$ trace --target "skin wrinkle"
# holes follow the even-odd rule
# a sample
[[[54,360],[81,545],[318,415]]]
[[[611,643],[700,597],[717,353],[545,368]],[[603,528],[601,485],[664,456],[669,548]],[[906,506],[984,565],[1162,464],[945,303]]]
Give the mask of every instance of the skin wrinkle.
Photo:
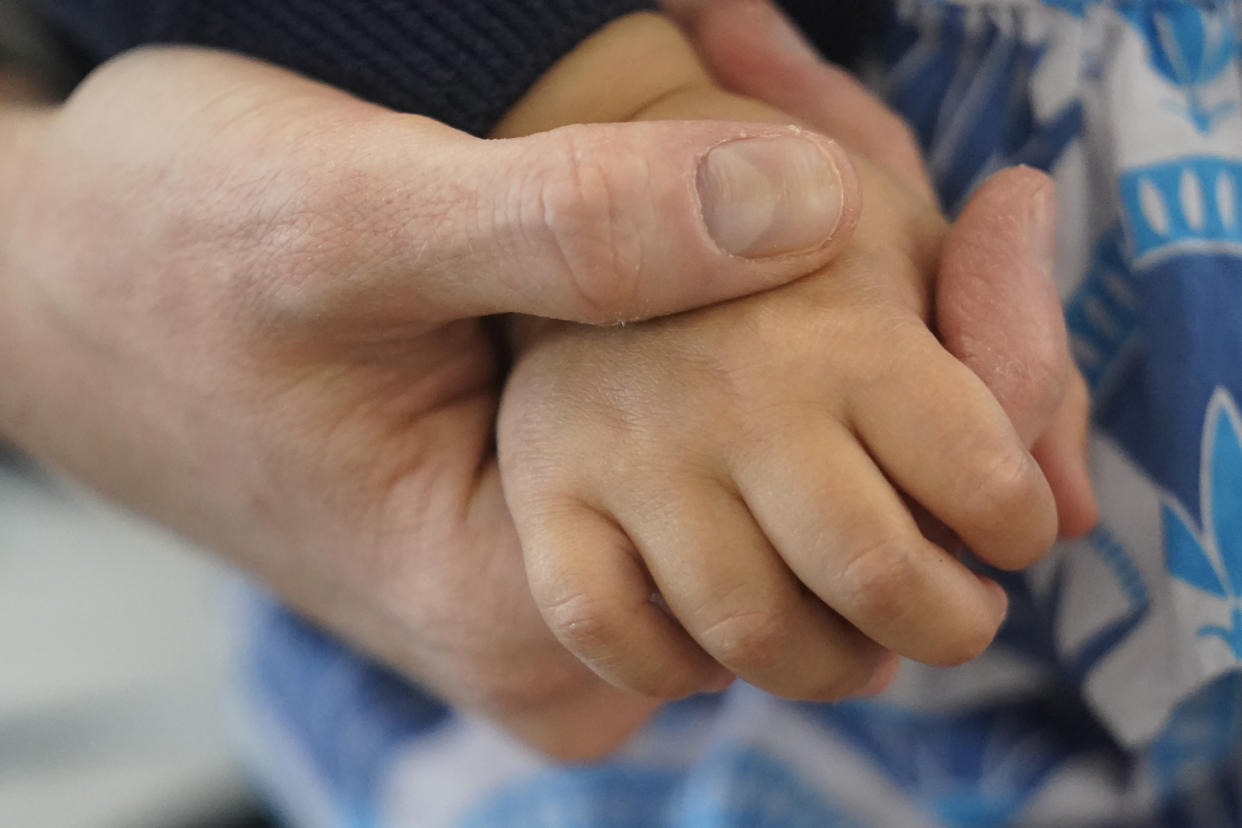
[[[905,304],[925,307],[925,293],[920,296],[920,292],[915,292],[903,298],[903,292],[886,292],[882,291],[877,293],[871,288],[872,297],[867,301],[872,303],[871,307],[867,308],[868,312],[875,313],[882,318],[878,321],[877,329],[882,329],[884,325],[903,324],[898,321],[904,317],[893,310],[881,310],[877,313],[877,308],[887,308],[889,303],[893,303],[894,295],[900,296]],[[647,506],[637,506],[640,513],[647,515],[647,519],[656,520],[663,509],[668,507],[662,503],[662,499],[657,499],[653,502],[647,503]],[[821,304],[827,304],[830,308],[833,299],[839,295],[847,293],[850,288],[847,284],[841,284],[828,292],[820,301]],[[926,259],[932,264],[939,255],[938,245],[923,245],[924,250],[917,250],[920,259]],[[710,402],[695,404],[693,396],[684,402],[693,409],[718,411],[720,406]],[[672,320],[668,323],[661,323],[655,326],[647,325],[646,330],[667,331],[674,331]],[[610,473],[605,474],[601,479],[611,483],[620,478],[617,469],[610,469]],[[897,267],[901,269],[913,269],[914,263],[907,260],[898,262]],[[914,322],[919,322],[919,329],[924,331],[924,339],[932,340],[925,330],[925,326],[920,322],[918,317],[913,317],[913,322],[908,323],[912,326]],[[661,474],[654,468],[655,478],[667,483],[668,473]],[[874,247],[866,252],[867,256],[877,256],[877,252],[882,250],[878,247]],[[763,390],[750,390],[749,395],[765,397]],[[689,382],[683,381],[683,385],[689,389],[699,386],[698,382]],[[935,560],[935,564],[943,568],[948,562],[941,557]],[[641,473],[641,467],[634,467],[626,470],[631,474]],[[796,328],[796,324],[792,324],[786,319],[784,329]],[[910,227],[916,232],[922,232],[923,228],[917,225]],[[882,282],[889,275],[883,272],[879,274]],[[892,258],[892,253],[883,252],[880,256]],[[969,645],[972,639],[969,635],[965,638]],[[893,362],[894,370],[898,365],[900,360]],[[862,376],[867,376],[869,372],[861,371]],[[953,659],[959,658],[959,654],[954,654]],[[881,267],[882,271],[887,271],[888,267]],[[663,597],[669,598],[667,590]],[[636,484],[641,484],[641,480],[636,479]],[[848,262],[848,256],[841,258]],[[869,279],[861,279],[861,282],[867,282]],[[728,329],[735,330],[735,324]],[[684,366],[684,360],[677,363]],[[883,321],[884,316],[888,318],[887,322]],[[774,330],[775,335],[781,332]],[[630,509],[635,509],[635,506],[630,506]],[[990,601],[987,606],[992,607]],[[864,258],[858,261],[867,261]],[[777,341],[781,337],[777,335]],[[666,567],[669,564],[661,564]],[[873,371],[871,375],[874,380]],[[596,493],[595,497],[600,497]],[[682,324],[683,328],[687,325]],[[892,339],[890,335],[888,339]],[[607,483],[603,484],[607,487]]]
[[[1031,183],[1022,182],[1033,194],[1008,211],[987,215],[987,226],[968,240],[957,240],[954,251],[960,264],[956,272],[952,303],[941,309],[942,321],[947,320],[955,332],[949,344],[972,369],[991,383],[993,392],[1006,404],[1006,410],[1020,412],[1016,424],[1026,443],[1034,440],[1031,423],[1047,423],[1065,395],[1071,370],[1059,298],[1050,280],[1036,281],[1042,292],[1021,297],[999,294],[993,278],[997,267],[1024,268],[1030,265],[1014,249],[1028,249],[1028,227],[1035,216],[1055,212],[1049,183],[1043,176],[1031,173]],[[1054,325],[1031,325],[1031,313],[1037,319],[1047,316]],[[1006,341],[999,343],[993,333],[1003,329]],[[1029,291],[1033,283],[1028,280],[1020,284]],[[971,319],[981,321],[978,325],[963,324]]]
[[[498,710],[509,709],[527,699],[542,712],[543,740],[535,739],[543,748],[558,741],[563,754],[592,749],[579,739],[584,732],[592,742],[615,740],[654,708],[585,678],[585,671],[572,661],[546,636],[532,605],[523,603],[525,581],[521,575],[521,560],[490,452],[490,417],[496,402],[496,389],[489,372],[485,391],[468,397],[461,405],[444,405],[434,420],[416,416],[423,387],[402,389],[401,373],[423,360],[435,361],[416,337],[402,343],[418,356],[409,363],[391,360],[392,375],[365,376],[372,360],[382,365],[392,353],[371,343],[355,349],[350,342],[342,343],[340,359],[321,372],[308,371],[310,377],[285,404],[299,408],[296,414],[280,411],[299,427],[314,429],[322,422],[325,434],[314,435],[326,449],[299,457],[297,434],[286,434],[287,443],[267,446],[274,454],[264,457],[254,457],[255,442],[264,443],[263,435],[255,433],[254,410],[227,409],[233,401],[227,396],[216,397],[208,413],[215,419],[197,422],[176,420],[179,411],[162,421],[168,432],[138,434],[126,458],[136,469],[145,463],[158,468],[164,459],[159,452],[181,453],[180,439],[200,438],[195,476],[181,481],[182,492],[160,481],[129,481],[149,488],[134,497],[154,496],[153,511],[176,524],[181,518],[176,500],[179,496],[206,515],[215,515],[220,526],[195,527],[210,534],[225,548],[248,535],[264,548],[258,556],[268,561],[258,567],[274,574],[276,587],[300,605],[313,604],[326,625],[391,662],[397,669],[412,673],[431,690],[449,695],[456,704],[480,704],[482,713],[494,718]],[[211,67],[221,65],[228,83],[235,84],[238,78],[252,79],[255,89],[285,92],[271,95],[275,101],[296,96],[309,82],[251,62],[239,61],[224,54],[198,55],[193,71],[180,74],[175,52],[170,50],[162,56],[148,53],[137,60],[153,61],[146,72],[132,71],[131,83],[100,98],[128,101],[127,114],[150,115],[152,97],[157,97],[161,108],[185,107],[178,97],[193,100],[196,91],[188,76],[209,89],[217,81]],[[273,158],[290,145],[303,152],[321,145],[326,155],[340,158],[336,161],[327,160],[317,172],[330,182],[357,163],[348,146],[352,116],[374,111],[352,102],[346,106],[336,94],[323,89],[320,100],[334,111],[322,122],[298,125],[310,117],[309,99],[299,101],[300,108],[254,111],[230,127],[243,132],[259,130],[266,116],[282,123],[273,127],[267,146]],[[435,181],[446,171],[434,162],[440,158],[409,152],[420,144],[445,153],[442,158],[472,158],[479,163],[513,164],[513,158],[495,145],[483,145],[465,137],[454,137],[412,119],[408,130],[399,131],[390,122],[369,124],[356,132],[360,145],[371,148],[365,159],[394,164],[393,180],[423,177]],[[59,401],[68,412],[85,411],[84,399],[97,404],[90,413],[100,428],[85,438],[98,453],[94,469],[88,459],[80,469],[87,477],[108,465],[108,452],[117,448],[107,438],[108,388],[125,387],[127,378],[120,366],[76,364],[70,358],[61,372],[49,373],[48,383],[65,383],[54,390],[65,398]],[[468,260],[479,268],[478,296],[454,290],[451,281],[434,273],[398,273],[393,278],[417,287],[438,291],[436,302],[449,306],[477,301],[486,289],[503,291],[503,285],[489,284],[488,265],[501,266],[504,276],[497,283],[511,280],[520,275],[501,260],[506,251],[484,239],[467,237]],[[482,690],[471,686],[464,697],[452,680],[473,674],[487,680],[510,673],[525,676],[548,675],[566,681],[562,687],[543,687],[551,692],[577,688],[579,695],[572,705],[591,714],[577,719],[578,726],[587,721],[590,727],[563,727],[567,720],[559,702],[544,707],[539,700],[507,696],[503,680]],[[194,168],[196,154],[186,147],[143,146],[144,136],[160,133],[150,125],[159,121],[148,116],[114,124],[108,140],[129,139],[125,149],[140,167],[172,163],[177,168]],[[446,547],[432,569],[440,581],[429,585],[414,578],[408,555],[402,555],[402,527],[416,534],[427,530],[419,524],[423,521],[451,520],[459,524],[454,531],[428,536]],[[661,239],[683,243],[678,251],[691,267],[718,264],[723,283],[726,275],[734,292],[757,284],[736,261],[709,258],[706,251],[691,250],[693,240],[680,223]],[[413,474],[390,483],[387,473],[412,458],[422,466],[448,468],[461,486],[432,503],[424,496],[426,481]],[[172,365],[179,359],[193,358],[209,362],[222,358],[210,340],[188,341],[176,338],[165,343],[149,342],[151,356]],[[718,136],[722,133],[683,125],[677,129],[653,130],[641,134],[662,136],[661,147],[671,152],[692,145],[698,148],[703,135]],[[667,464],[667,453],[659,453],[652,441],[657,428],[644,432],[639,471],[662,482],[673,474]],[[346,524],[355,519],[374,520],[364,506],[374,501],[375,486],[391,488],[391,511],[380,518],[392,522],[368,534]],[[254,499],[253,485],[286,491],[291,501],[280,515],[270,515],[273,502]],[[380,187],[374,204],[377,228],[386,228],[393,217],[393,191]],[[257,173],[259,161],[222,142],[210,148],[222,158],[234,157],[237,169]],[[495,618],[494,608],[503,607],[519,620],[498,631],[499,640],[487,641],[486,623]],[[377,390],[391,394],[391,405],[354,405],[356,396]],[[573,296],[556,295],[558,286],[550,280],[536,291],[550,301],[565,301],[561,308],[572,307]],[[381,259],[374,264],[385,269],[391,264],[386,239],[361,252]],[[635,360],[636,375],[659,370],[661,362],[652,356],[641,356]],[[607,455],[615,447],[602,439],[577,450],[579,454]],[[212,491],[211,477],[234,484],[229,475],[235,471],[248,477],[222,493]],[[395,571],[367,571],[367,554],[382,555]],[[468,451],[424,457],[419,451],[465,443]],[[147,416],[157,416],[169,400],[143,400]],[[345,275],[351,280],[364,276],[367,263],[342,259],[353,266]],[[530,722],[504,721],[500,723],[530,739]],[[264,427],[279,431],[286,422],[263,410]],[[748,272],[763,273],[773,282],[793,273],[754,267]],[[316,353],[305,343],[307,365],[322,365],[323,351]],[[544,261],[545,249],[524,249],[522,260]],[[92,117],[106,120],[117,115],[106,106],[97,107]],[[596,362],[595,371],[615,370],[614,359],[602,358]],[[669,300],[654,294],[644,307],[669,307]],[[81,182],[97,188],[111,186],[105,175]],[[681,390],[669,373],[665,383],[678,392],[664,401],[679,402]],[[424,432],[407,444],[402,437],[403,427]],[[83,157],[82,147],[70,142],[63,155]],[[716,412],[708,411],[700,434],[709,433]],[[425,325],[438,325],[446,320],[429,310]],[[330,247],[339,238],[333,230],[317,243]],[[378,595],[388,596],[384,604],[368,609],[368,599]],[[299,567],[299,555],[313,556],[316,567]],[[374,315],[359,319],[359,329],[376,326]],[[624,333],[642,337],[649,326],[635,326]],[[491,665],[481,670],[476,663],[481,653],[490,657]],[[75,386],[73,371],[89,369],[82,383]],[[457,169],[458,174],[478,183],[473,169]],[[57,446],[67,459],[83,462],[72,450]],[[694,457],[683,466],[700,473],[701,462]],[[438,625],[417,635],[411,633],[429,621]],[[696,292],[683,284],[688,296],[707,297],[709,291]],[[164,96],[140,95],[144,84]],[[409,544],[419,555],[432,553],[418,543]],[[340,395],[338,407],[318,398]],[[194,436],[176,432],[185,424],[195,429]],[[390,441],[383,445],[365,445],[377,436]],[[348,192],[359,189],[357,180],[342,185]],[[142,327],[137,320],[120,320],[136,330]],[[650,588],[642,584],[641,601],[649,599]],[[471,214],[475,209],[471,202],[462,202],[462,209]],[[615,311],[617,319],[629,315],[633,308]],[[280,355],[296,364],[295,354],[286,351]],[[532,309],[533,304],[514,305],[508,309]],[[546,737],[560,722],[558,737]],[[392,331],[399,338],[410,330],[403,324],[401,332]],[[302,159],[303,170],[316,168],[306,165],[313,157]],[[538,139],[530,144],[532,154],[538,152]],[[279,374],[283,367],[273,362],[268,365]],[[446,258],[459,255],[457,250],[443,252]],[[603,130],[603,134],[619,136],[624,132]],[[88,125],[91,119],[79,115],[79,123]],[[820,363],[833,354],[816,354]],[[546,424],[555,428],[558,420],[547,418]],[[99,81],[107,93],[108,76]],[[207,291],[207,279],[196,284]],[[475,332],[481,328],[477,323],[468,323]],[[252,472],[250,465],[260,465],[264,468]],[[673,197],[667,189],[661,191],[665,198]],[[519,584],[520,589],[509,589],[506,584]],[[591,708],[589,700],[604,700]],[[223,256],[237,253],[232,250],[222,250]],[[654,257],[659,251],[642,249]],[[511,296],[515,304],[525,297]],[[662,157],[650,156],[653,165]],[[239,143],[255,139],[254,133]],[[522,690],[509,686],[520,697]],[[619,209],[614,200],[609,210]],[[360,539],[365,548],[355,548]],[[428,237],[411,241],[428,242]]]
[[[925,263],[930,264],[935,264],[935,259],[939,257],[939,247],[938,243],[931,243],[931,245],[922,245],[918,246],[923,250],[912,251],[912,254],[918,253],[920,259],[925,259]],[[904,298],[906,303],[914,305],[923,311],[927,305],[927,295],[916,292]],[[907,228],[907,232],[913,231],[924,238],[935,237],[935,232],[928,232],[927,235],[923,235],[924,227],[912,222]],[[894,294],[888,294],[881,292],[872,298],[882,305],[885,303],[892,302]],[[606,480],[617,480],[615,469],[611,473],[606,475]],[[842,286],[839,291],[831,292],[829,295],[845,293],[847,288]],[[872,256],[876,256],[878,248],[867,252]],[[667,475],[656,474],[657,479],[666,479]],[[686,401],[687,405],[694,405],[693,397]],[[891,322],[878,324],[893,324],[898,317],[893,316]],[[908,267],[912,266],[913,262],[905,262],[903,267]],[[658,512],[658,507],[651,515],[653,520]],[[943,567],[946,561],[938,559],[938,563]],[[881,273],[882,280],[888,277],[888,273]],[[708,407],[714,410],[719,406],[714,406],[708,403]],[[687,387],[693,387],[693,382],[688,382]],[[663,597],[669,598],[667,590]],[[657,326],[656,330],[661,330],[663,326]],[[898,292],[894,295],[902,295],[902,293]],[[890,221],[887,223],[894,223]],[[887,312],[891,314],[894,312]]]
[[[646,157],[622,155],[626,162],[625,171],[619,183],[606,174],[603,178],[609,212],[606,226],[610,235],[607,245],[618,253],[615,266],[624,274],[622,278],[632,286],[630,295],[626,297],[627,304],[636,307],[644,317],[649,315],[651,305],[641,299],[646,293],[640,281],[640,275],[643,271],[643,253],[645,246],[640,240],[646,229],[642,224],[623,225],[623,220],[632,212],[620,210],[620,205],[640,202],[642,193],[653,191],[651,171]],[[654,224],[654,216],[643,216]]]
[[[600,209],[600,214],[576,215],[572,231],[560,235],[575,242],[560,245],[568,254],[579,250],[580,256],[569,256],[571,266],[581,294],[595,321],[603,325],[621,324],[644,315],[652,306],[641,298],[650,292],[639,278],[644,271],[645,238],[657,236],[649,231],[656,223],[644,198],[645,193],[654,191],[648,159],[625,146],[618,146],[604,159],[608,166],[600,166],[595,158],[587,159],[575,143],[576,162],[572,191],[577,197],[565,201]],[[608,313],[607,307],[633,307],[637,312],[622,316]],[[635,216],[639,206],[647,223],[621,221]],[[599,238],[582,235],[581,227],[594,228]],[[565,223],[557,216],[546,219],[554,227]]]

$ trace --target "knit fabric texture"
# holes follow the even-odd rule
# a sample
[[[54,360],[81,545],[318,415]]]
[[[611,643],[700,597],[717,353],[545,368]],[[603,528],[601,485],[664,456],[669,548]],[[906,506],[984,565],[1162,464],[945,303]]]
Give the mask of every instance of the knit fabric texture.
[[[392,109],[426,115],[477,135],[485,135],[546,70],[593,32],[624,14],[654,8],[653,0],[375,0],[366,3],[325,0],[37,0],[42,10],[89,63],[97,63],[140,44],[163,43],[195,44],[232,50],[275,63]]]

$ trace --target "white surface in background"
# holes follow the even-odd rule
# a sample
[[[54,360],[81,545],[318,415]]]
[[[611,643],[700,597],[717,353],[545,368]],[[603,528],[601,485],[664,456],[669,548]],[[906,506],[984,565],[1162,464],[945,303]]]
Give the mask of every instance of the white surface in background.
[[[221,700],[227,654],[219,616],[222,568],[161,532],[62,485],[16,472],[0,463],[0,825],[51,828],[105,828],[171,824],[214,803],[226,809],[244,797],[241,782],[230,755]]]

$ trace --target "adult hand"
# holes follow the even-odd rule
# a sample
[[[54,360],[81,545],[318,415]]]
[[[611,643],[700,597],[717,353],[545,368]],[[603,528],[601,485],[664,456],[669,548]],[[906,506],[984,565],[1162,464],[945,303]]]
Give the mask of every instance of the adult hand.
[[[657,704],[613,690],[582,667],[549,635],[528,594],[518,545],[499,485],[492,441],[502,362],[480,315],[512,311],[596,323],[670,313],[777,285],[824,265],[849,235],[859,208],[854,176],[840,148],[792,129],[723,123],[644,124],[569,128],[525,139],[483,142],[421,117],[399,115],[256,61],[198,49],[136,51],[100,68],[59,108],[0,111],[0,425],[0,432],[33,455],[248,568],[296,607],[459,707],[489,715],[535,746],[567,758],[609,749]],[[756,168],[806,187],[771,186],[771,203],[728,204],[695,182],[728,182],[729,162],[713,175],[695,175],[734,139],[760,132],[782,151],[745,174],[753,194]],[[813,142],[824,166],[807,178],[807,153],[794,153],[800,176],[782,175],[786,142]],[[767,258],[744,258],[757,237]]]
[[[1027,441],[1054,490],[1062,536],[1077,536],[1090,530],[1098,516],[1085,459],[1088,400],[1085,383],[1070,358],[1061,306],[1051,276],[1056,204],[1050,180],[1031,169],[1011,169],[997,174],[974,195],[946,238],[936,296],[936,324],[947,348],[985,381]],[[661,0],[666,10],[684,26],[704,61],[722,85],[792,114],[866,155],[934,202],[934,192],[916,141],[909,127],[846,71],[823,60],[770,0]]]

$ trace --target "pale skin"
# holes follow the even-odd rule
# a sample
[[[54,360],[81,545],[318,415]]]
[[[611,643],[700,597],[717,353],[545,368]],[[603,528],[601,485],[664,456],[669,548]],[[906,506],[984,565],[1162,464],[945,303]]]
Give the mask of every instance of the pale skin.
[[[938,665],[969,661],[989,644],[1007,610],[1003,590],[967,569],[949,548],[926,539],[908,502],[914,501],[965,542],[980,559],[1007,570],[1025,567],[1046,553],[1057,534],[1056,502],[1039,465],[987,386],[943,347],[929,329],[931,291],[945,228],[925,197],[857,156],[866,206],[854,236],[832,265],[788,286],[705,310],[625,329],[518,324],[518,357],[507,386],[499,424],[500,466],[536,602],[558,638],[604,679],[636,693],[670,699],[723,685],[732,675],[786,698],[825,700],[880,690],[896,675],[895,654]],[[664,21],[639,17],[614,26],[609,39],[551,73],[500,129],[502,135],[551,128],[587,115],[606,120],[604,86],[615,82],[630,42],[666,60],[680,48],[685,63],[666,66],[667,89],[633,117],[781,121],[785,114],[718,88]],[[1049,210],[1050,193],[1034,190],[1032,210]]]
[[[723,256],[675,221],[655,220],[638,238],[658,240],[620,286],[606,260],[566,275],[564,251],[544,226],[513,216],[518,233],[454,223],[505,191],[505,175],[542,159],[553,182],[566,145],[589,162],[625,149],[666,167],[658,182],[684,175],[704,149],[743,134],[728,124],[582,128],[526,141],[484,144],[420,118],[396,115],[267,66],[227,55],[189,50],[134,52],[101,70],[66,103],[0,110],[0,185],[14,197],[0,201],[0,375],[0,432],[24,449],[250,569],[294,606],[462,709],[486,716],[533,747],[560,758],[582,758],[610,751],[659,706],[657,700],[616,689],[585,668],[551,636],[529,594],[520,551],[490,448],[499,381],[492,341],[473,316],[501,312],[546,314],[591,323],[690,309],[790,280],[841,254],[849,228],[804,253],[762,261]],[[680,194],[663,190],[658,199],[626,191],[633,198],[589,206],[588,212],[650,218],[656,202],[676,217]],[[847,225],[858,204],[847,178],[844,209]]]
[[[859,207],[853,177],[842,178],[843,225],[809,250],[763,260],[729,256],[707,238],[696,213],[694,188],[681,185],[707,149],[750,133],[751,124],[628,124],[581,127],[510,141],[481,141],[424,118],[393,113],[274,67],[225,53],[171,48],[134,51],[96,70],[65,103],[9,98],[0,120],[0,436],[31,455],[243,567],[297,610],[464,711],[486,717],[532,747],[563,759],[608,753],[658,708],[659,701],[618,690],[597,677],[554,639],[531,599],[493,451],[502,362],[481,314],[538,313],[602,324],[705,305],[795,279],[836,256]],[[602,193],[566,189],[578,166],[602,170],[619,153],[646,158],[656,175]],[[581,240],[582,215],[630,221],[641,267]]]
[[[1084,535],[1096,522],[1097,508],[1085,462],[1088,400],[1085,382],[1070,359],[1061,308],[1046,271],[1024,254],[1042,233],[1055,237],[1055,209],[1039,217],[1032,211],[1055,207],[1055,200],[1031,199],[1048,181],[1027,171],[1006,170],[990,179],[971,200],[945,240],[935,291],[935,325],[947,348],[985,382],[1031,449],[1053,488],[1062,536]],[[730,91],[766,102],[854,148],[899,179],[910,190],[936,202],[913,132],[844,69],[824,61],[770,0],[663,0],[661,5],[682,24],[717,83]]]

